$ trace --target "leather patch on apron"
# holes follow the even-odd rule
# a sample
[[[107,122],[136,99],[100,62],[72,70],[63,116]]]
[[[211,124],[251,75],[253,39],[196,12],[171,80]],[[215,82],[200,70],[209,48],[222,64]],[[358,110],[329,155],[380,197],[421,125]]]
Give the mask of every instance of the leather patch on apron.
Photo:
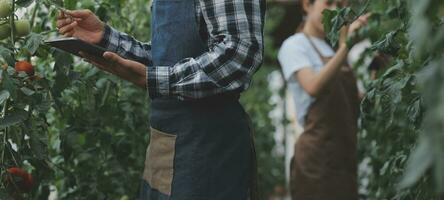
[[[165,194],[169,196],[171,195],[171,191],[174,172],[174,168],[175,146],[177,136],[175,135],[165,133],[155,129],[151,128],[151,136],[149,145],[147,149],[145,164],[145,167],[143,175],[144,180],[146,180],[153,189],[156,189],[160,192]]]

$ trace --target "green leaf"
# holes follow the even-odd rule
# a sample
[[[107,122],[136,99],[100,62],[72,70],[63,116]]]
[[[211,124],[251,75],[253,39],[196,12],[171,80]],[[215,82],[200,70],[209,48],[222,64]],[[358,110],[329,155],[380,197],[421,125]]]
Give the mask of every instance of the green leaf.
[[[73,60],[72,56],[68,53],[59,50],[55,50],[53,54],[55,60],[55,64],[54,69],[57,73],[62,73],[66,74],[67,71],[69,71],[69,67],[73,64]]]
[[[26,87],[23,87],[19,89],[24,93],[24,94],[28,96],[33,96],[31,95],[35,94],[35,91],[32,90]]]
[[[438,137],[439,142],[436,145],[435,155],[436,159],[435,169],[434,170],[436,183],[438,188],[438,192],[441,194],[444,194],[444,136],[440,135]]]
[[[23,110],[17,110],[7,114],[3,119],[0,119],[0,129],[3,129],[17,124],[23,121],[27,118],[27,112]]]
[[[330,42],[333,47],[336,47],[338,44],[340,35],[340,31],[343,26],[348,24],[354,21],[357,17],[354,11],[349,7],[339,9],[335,10],[328,10],[328,9],[323,11],[323,20],[325,32],[327,33],[327,38]]]
[[[47,145],[45,142],[38,138],[37,134],[35,132],[34,134],[30,136],[30,146],[32,151],[37,159],[45,159],[47,155]]]
[[[417,182],[420,177],[426,172],[426,170],[430,168],[433,162],[433,144],[429,137],[425,136],[420,136],[419,143],[416,149],[412,154],[409,160],[407,165],[406,172],[400,184],[400,188],[405,188],[410,187]]]
[[[78,0],[65,0],[64,3],[65,8],[70,9],[74,9],[76,8],[76,4]]]
[[[48,99],[45,98],[42,102],[35,106],[35,108],[38,112],[43,113],[47,113],[50,108],[51,108],[52,102]]]
[[[15,2],[17,6],[22,7],[27,7],[35,1],[33,0],[16,0]]]
[[[7,100],[10,96],[9,90],[8,92],[7,90],[2,90],[0,93],[0,104],[3,104],[5,100]]]
[[[3,89],[7,90],[10,94],[11,98],[16,98],[17,94],[16,89],[16,85],[14,83],[14,79],[11,78],[8,72],[4,71],[3,70],[1,74],[2,76],[2,81],[0,83],[2,84],[0,85]]]
[[[396,42],[395,38],[398,32],[398,30],[390,32],[385,36],[385,37],[378,41],[369,48],[374,51],[376,51],[377,50],[390,55],[394,55],[398,52],[401,47],[400,47],[399,43]]]
[[[322,21],[324,26],[324,30],[326,33],[330,33],[332,31],[333,25],[333,21],[332,23],[333,18],[337,15],[337,10],[333,10],[325,9],[323,12],[323,17]]]
[[[40,45],[41,45],[43,40],[43,36],[39,34],[35,33],[31,33],[28,38],[24,47],[31,55],[34,55],[38,49]]]
[[[54,97],[60,97],[61,93],[68,87],[70,83],[69,78],[68,76],[62,73],[57,73],[55,79],[55,81],[54,85],[51,89],[51,90],[53,93]]]
[[[12,200],[12,198],[4,188],[0,188],[0,199],[3,200]]]
[[[5,48],[4,46],[0,46],[0,56],[3,57],[9,66],[15,66],[15,60],[13,56],[13,52],[9,49]]]

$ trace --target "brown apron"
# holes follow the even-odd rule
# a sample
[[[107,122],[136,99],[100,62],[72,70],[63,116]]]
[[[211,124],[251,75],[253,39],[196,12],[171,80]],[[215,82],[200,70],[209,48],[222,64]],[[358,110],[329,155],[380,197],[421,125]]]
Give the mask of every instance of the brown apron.
[[[359,111],[359,105],[358,92],[356,84],[356,79],[350,67],[346,65],[340,71],[329,83],[309,108],[305,121],[304,131],[296,143],[295,148],[295,154],[291,168],[291,191],[293,200],[358,200],[357,181],[357,122]],[[311,40],[307,37],[313,47],[317,52],[325,64],[328,60],[328,58],[323,57]]]

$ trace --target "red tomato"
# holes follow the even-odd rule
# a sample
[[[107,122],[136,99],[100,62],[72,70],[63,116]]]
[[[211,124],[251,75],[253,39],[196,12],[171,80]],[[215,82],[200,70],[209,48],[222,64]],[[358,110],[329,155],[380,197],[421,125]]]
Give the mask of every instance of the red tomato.
[[[12,167],[12,168],[7,169],[7,172],[12,175],[11,176],[20,178],[20,179],[13,183],[16,184],[22,192],[30,192],[32,189],[34,182],[32,175],[20,168],[16,167]],[[12,184],[13,181],[9,179],[8,179]]]
[[[33,75],[34,73],[34,69],[31,63],[30,63],[26,61],[19,61],[17,62],[16,62],[15,66],[15,70],[18,72],[25,72],[29,75]]]

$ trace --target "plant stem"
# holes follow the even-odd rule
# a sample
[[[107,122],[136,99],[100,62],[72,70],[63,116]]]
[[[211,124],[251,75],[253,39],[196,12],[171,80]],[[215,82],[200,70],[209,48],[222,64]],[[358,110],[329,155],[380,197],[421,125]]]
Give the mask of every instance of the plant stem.
[[[1,163],[4,163],[4,156],[6,149],[6,139],[7,133],[5,128],[3,135],[3,149],[1,159]]]
[[[40,7],[40,1],[36,1],[35,3],[35,7],[34,7],[30,22],[31,28],[31,30],[33,30],[35,23],[35,21],[36,15]],[[31,54],[27,54],[27,61],[30,62],[31,60],[31,56],[32,56]]]
[[[14,162],[15,165],[18,166],[19,166],[19,165],[14,155],[13,150],[11,145],[11,147],[10,149],[8,144],[8,148],[10,155],[11,153],[11,157]]]
[[[35,19],[38,9],[39,11],[40,5],[40,1],[36,1],[35,4],[35,5],[32,15],[30,23],[31,25],[31,31],[34,27]]]
[[[3,149],[1,159],[1,163],[4,163],[4,155],[7,147],[6,146],[7,129],[7,128],[4,129],[3,138]],[[8,100],[5,100],[4,106],[2,110],[1,119],[3,119],[6,115],[7,108],[7,104]]]
[[[12,46],[14,53],[13,58],[14,56],[14,61],[15,59],[15,51],[16,53],[15,44],[15,1],[13,0],[11,0],[12,4],[12,11],[13,11],[10,16],[10,20],[11,34],[11,40]]]
[[[108,97],[111,83],[109,82],[107,82],[105,91],[103,96],[102,99],[100,106],[102,107],[105,103],[105,102]]]

